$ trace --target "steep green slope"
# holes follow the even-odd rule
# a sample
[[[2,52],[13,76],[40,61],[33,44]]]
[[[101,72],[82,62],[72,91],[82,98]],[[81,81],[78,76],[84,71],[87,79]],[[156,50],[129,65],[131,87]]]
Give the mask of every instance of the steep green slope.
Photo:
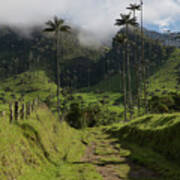
[[[8,103],[13,101],[18,100],[30,101],[38,97],[42,101],[46,101],[50,95],[52,99],[55,103],[56,89],[56,84],[52,81],[50,79],[46,74],[44,71],[29,71],[24,73],[23,73],[10,78],[4,80],[0,82],[0,110],[6,110],[8,107]]]
[[[51,81],[44,71],[30,71],[23,73],[4,80],[0,82],[1,90],[2,91],[6,92],[5,93],[3,97],[6,99],[12,99],[18,97],[16,98],[23,97],[31,97],[40,96],[42,99],[46,97],[48,94],[53,93],[55,92],[56,88],[56,87],[55,83]]]
[[[180,49],[176,49],[172,54],[166,64],[159,68],[159,71],[152,76],[149,80],[148,89],[150,93],[159,94],[167,94],[167,92],[174,92],[179,90],[180,88]]]
[[[30,118],[24,121],[21,120],[17,123],[9,124],[6,118],[1,118],[0,129],[0,138],[1,136],[0,145],[0,179],[7,180],[11,179],[24,180],[44,180],[48,179],[55,180],[66,180],[64,179],[72,180],[83,179],[84,176],[86,180],[98,179],[101,180],[101,178],[96,172],[95,168],[91,165],[87,165],[85,169],[81,164],[75,166],[73,162],[79,161],[84,153],[85,147],[81,142],[83,134],[82,133],[71,128],[65,123],[60,124],[48,109],[45,105],[41,105],[36,112],[34,112]],[[84,169],[83,172],[79,170]]]
[[[121,92],[122,88],[122,76],[121,78],[120,74],[116,74],[116,75],[111,76],[108,78],[101,81],[95,85],[89,88],[87,88],[84,90],[91,91],[107,92]]]

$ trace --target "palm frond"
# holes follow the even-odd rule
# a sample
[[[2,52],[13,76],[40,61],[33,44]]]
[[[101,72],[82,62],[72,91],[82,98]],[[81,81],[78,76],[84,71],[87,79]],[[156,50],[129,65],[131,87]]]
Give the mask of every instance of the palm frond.
[[[46,28],[42,31],[45,32],[54,32],[54,28]]]
[[[140,11],[141,9],[141,5],[134,3],[136,4],[130,4],[129,7],[126,8],[133,11]]]
[[[122,19],[116,19],[116,21],[115,25],[120,26],[124,26],[125,25],[125,21]]]
[[[116,21],[115,25],[120,26],[130,25],[133,26],[138,26],[138,24],[136,20],[136,18],[131,18],[131,13],[127,14],[120,14],[121,19],[116,19]]]
[[[64,20],[59,18],[56,16],[54,16],[53,20],[48,20],[50,21],[46,22],[47,27],[44,29],[44,32],[53,32],[53,31],[57,33],[58,31],[65,32],[70,32],[70,28],[71,30],[70,26],[64,25],[62,24],[64,24]]]
[[[50,21],[46,22],[46,25],[51,28],[55,28],[55,25],[53,21],[49,20]]]
[[[65,32],[70,32],[71,29],[70,26],[66,25],[62,25],[64,26],[61,26],[60,31]]]

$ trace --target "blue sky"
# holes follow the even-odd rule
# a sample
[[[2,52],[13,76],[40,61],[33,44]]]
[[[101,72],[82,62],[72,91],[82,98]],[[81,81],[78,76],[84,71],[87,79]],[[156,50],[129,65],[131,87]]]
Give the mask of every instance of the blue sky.
[[[127,13],[126,7],[131,3],[139,3],[140,0],[8,0],[4,1],[0,1],[0,24],[11,24],[21,28],[23,27],[25,28],[30,27],[37,24],[44,24],[47,20],[55,15],[66,18],[67,22],[72,24],[82,29],[82,33],[79,34],[80,40],[85,42],[94,40],[103,41],[106,39],[111,38],[117,32],[118,28],[114,26],[115,19],[119,17],[120,12],[123,13]],[[180,31],[180,0],[144,0],[144,13],[145,27],[158,31],[162,32],[167,29],[171,29],[173,31]],[[87,36],[89,33],[89,37]]]
[[[180,14],[180,0],[163,0],[159,1],[151,0],[144,0],[145,6],[145,18],[146,26],[149,28],[159,31],[163,32],[165,30],[169,29],[172,31],[180,31],[180,18],[179,20]]]

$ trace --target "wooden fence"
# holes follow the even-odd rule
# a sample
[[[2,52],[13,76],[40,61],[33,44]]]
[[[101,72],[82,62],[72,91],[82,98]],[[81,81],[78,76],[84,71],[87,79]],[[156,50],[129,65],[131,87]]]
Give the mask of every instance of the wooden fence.
[[[9,116],[9,122],[11,123],[15,121],[15,122],[19,120],[21,120],[28,119],[35,110],[36,112],[36,110],[39,105],[39,99],[37,98],[32,101],[26,102],[26,103],[23,101],[16,101],[9,103],[9,109],[8,111],[10,112],[3,111],[1,112],[1,116]]]

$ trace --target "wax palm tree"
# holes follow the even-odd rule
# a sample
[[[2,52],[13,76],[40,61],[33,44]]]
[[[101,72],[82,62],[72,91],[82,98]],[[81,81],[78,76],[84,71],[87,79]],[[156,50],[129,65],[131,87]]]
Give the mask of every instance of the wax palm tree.
[[[131,18],[131,13],[128,14],[120,14],[120,19],[118,19],[117,18],[116,23],[115,25],[123,27],[125,27],[126,37],[127,35],[127,41],[125,46],[126,52],[127,67],[128,81],[128,100],[130,112],[130,113],[132,117],[132,111],[133,107],[132,109],[133,103],[132,96],[131,79],[130,63],[129,52],[128,34],[129,25],[130,26],[134,26],[134,27],[138,26],[138,23],[136,22],[136,18]]]
[[[56,47],[56,65],[57,70],[56,74],[57,78],[57,107],[59,120],[61,119],[60,116],[60,54],[62,58],[63,56],[63,48],[60,49],[60,43],[62,39],[62,34],[65,33],[70,32],[70,27],[66,25],[64,25],[64,20],[59,18],[55,16],[53,20],[49,20],[46,24],[47,27],[44,30],[44,32],[50,32],[54,34],[54,38]]]
[[[140,96],[139,91],[140,85],[139,81],[140,83],[140,62],[136,60],[138,59],[137,54],[137,52],[138,50],[136,45],[134,48],[134,59],[135,67],[137,64],[137,68],[135,69],[136,75],[136,81],[137,93],[137,97],[138,111],[141,111],[139,110],[140,108]],[[127,9],[133,12],[133,17],[136,18],[136,11],[140,11],[141,9],[141,5],[139,4],[133,3],[135,4],[130,4],[128,8],[127,6]],[[137,40],[136,38],[136,34],[137,30],[136,28],[134,32],[135,36],[134,34],[135,38],[135,42]]]
[[[143,8],[143,4],[144,6],[143,0],[140,0],[141,12],[141,64],[142,68],[141,66],[142,74],[143,86],[144,98],[144,102],[145,112],[147,112],[147,92],[146,77],[146,64],[144,56],[144,27],[143,29],[144,24],[143,13],[144,13]],[[139,94],[141,94],[140,92]]]
[[[122,72],[123,70],[122,76],[123,82],[123,86],[124,102],[124,120],[127,121],[127,88],[126,73],[126,68],[127,70],[126,65],[127,67],[126,60],[126,55],[125,48],[124,48],[127,42],[127,36],[120,34],[122,35],[118,34],[115,39],[116,42],[122,47],[122,51],[123,65]]]
[[[144,26],[143,28],[144,24],[144,16],[143,18],[144,13],[143,8],[144,10],[143,6],[144,4],[143,0],[140,0],[141,8],[141,31],[142,47],[142,60],[141,60],[143,77],[143,83],[144,99],[144,103],[145,111],[146,115],[148,111],[147,93],[147,89],[146,70],[147,67],[145,66],[147,66],[144,55]]]

